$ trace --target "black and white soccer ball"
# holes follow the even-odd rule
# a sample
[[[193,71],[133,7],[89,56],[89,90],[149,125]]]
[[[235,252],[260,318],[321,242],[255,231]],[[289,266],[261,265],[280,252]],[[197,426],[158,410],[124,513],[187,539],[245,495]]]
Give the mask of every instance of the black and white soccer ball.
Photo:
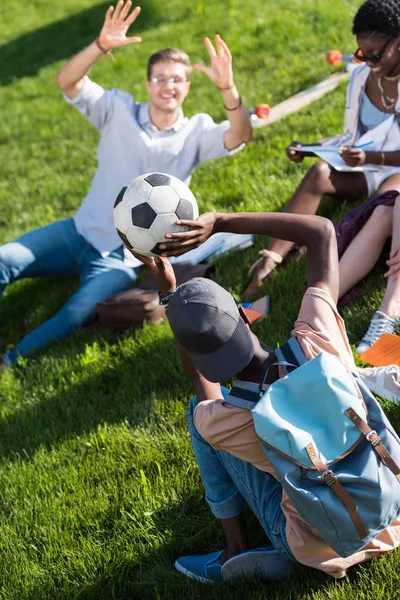
[[[188,229],[176,224],[177,219],[185,219],[192,220],[198,217],[198,208],[196,198],[186,184],[174,176],[162,173],[150,173],[138,177],[120,191],[115,202],[113,211],[114,223],[118,234],[127,247],[141,254],[148,256],[159,256],[162,252],[159,248],[159,244],[166,241],[165,234]]]

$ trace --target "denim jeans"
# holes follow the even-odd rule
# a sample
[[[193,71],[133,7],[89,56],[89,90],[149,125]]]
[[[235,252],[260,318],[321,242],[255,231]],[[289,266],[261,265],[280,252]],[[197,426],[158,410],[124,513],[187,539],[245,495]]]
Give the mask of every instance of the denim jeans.
[[[245,502],[256,516],[275,549],[283,553],[291,560],[295,560],[286,540],[286,518],[280,506],[282,498],[282,486],[273,476],[258,469],[251,464],[243,461],[227,452],[215,450],[199,433],[194,425],[193,415],[197,400],[195,396],[191,401],[187,415],[192,446],[206,493],[206,500],[214,516],[219,519],[231,518],[242,514]],[[226,388],[222,388],[224,396],[229,392]]]
[[[13,349],[4,355],[3,360],[8,364],[13,364],[19,355],[25,356],[43,347],[51,340],[62,338],[95,317],[97,303],[105,300],[114,294],[128,289],[136,277],[136,271],[123,263],[123,247],[112,252],[105,258],[78,233],[71,218],[38,229],[28,233],[15,240],[0,247],[0,297],[7,284],[22,278],[33,277],[80,277],[80,287],[56,315],[22,339]]]

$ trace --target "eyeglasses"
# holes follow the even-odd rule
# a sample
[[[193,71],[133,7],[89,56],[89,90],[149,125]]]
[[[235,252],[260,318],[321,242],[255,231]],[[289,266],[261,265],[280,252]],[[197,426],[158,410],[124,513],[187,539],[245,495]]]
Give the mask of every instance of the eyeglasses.
[[[369,56],[362,54],[362,52],[359,47],[354,54],[355,58],[359,61],[364,62],[368,62],[372,64],[377,64],[382,58],[385,52],[389,45],[395,38],[391,37],[385,44],[379,52],[374,55]]]
[[[160,75],[162,76],[156,76],[151,78],[150,81],[154,84],[159,86],[163,86],[169,83],[170,84],[179,85],[188,81],[186,80],[188,79],[184,79],[179,76],[172,76],[168,78],[166,76]]]

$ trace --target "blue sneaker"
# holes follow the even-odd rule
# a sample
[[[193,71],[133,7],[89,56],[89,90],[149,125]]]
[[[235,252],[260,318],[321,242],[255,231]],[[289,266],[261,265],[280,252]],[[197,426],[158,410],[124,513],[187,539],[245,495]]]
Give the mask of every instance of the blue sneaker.
[[[256,575],[267,580],[279,580],[291,574],[293,570],[293,562],[283,553],[278,551],[272,546],[262,547],[246,551],[229,559],[222,565],[221,572],[221,576],[222,580],[228,580],[235,577],[251,577]]]
[[[174,565],[177,570],[190,578],[195,579],[204,583],[214,583],[222,581],[221,572],[222,566],[219,559],[223,552],[223,550],[204,555],[200,555],[182,556],[176,560]]]

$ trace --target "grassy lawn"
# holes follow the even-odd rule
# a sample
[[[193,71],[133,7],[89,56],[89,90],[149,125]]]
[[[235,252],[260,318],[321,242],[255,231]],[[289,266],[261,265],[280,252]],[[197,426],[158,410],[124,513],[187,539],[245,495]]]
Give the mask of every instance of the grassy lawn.
[[[185,412],[190,394],[167,323],[121,334],[96,327],[80,332],[7,371],[0,382],[0,599],[5,600],[213,599],[361,599],[400,599],[400,552],[354,570],[340,583],[301,566],[293,577],[281,583],[267,584],[257,581],[206,587],[186,579],[173,569],[173,561],[182,553],[200,553],[220,549],[224,537],[208,510],[186,430]],[[0,244],[27,231],[73,214],[86,192],[95,168],[97,132],[63,101],[54,81],[55,73],[72,54],[94,39],[99,31],[107,4],[84,0],[33,0],[29,3],[10,0],[0,8],[0,101],[2,120],[0,131]],[[262,101],[273,105],[330,74],[324,55],[332,47],[352,51],[351,20],[359,2],[339,0],[335,3],[295,0],[291,2],[213,0],[145,0],[136,30],[143,36],[143,44],[116,52],[116,63],[104,58],[94,67],[93,78],[107,87],[121,87],[143,101],[146,58],[153,50],[172,45],[184,47],[195,61],[207,59],[202,37],[220,32],[233,51],[237,84],[249,108]],[[295,165],[285,159],[284,148],[291,139],[310,141],[340,131],[342,124],[345,86],[279,124],[255,132],[254,141],[240,155],[202,166],[194,174],[192,187],[202,210],[274,210],[282,207],[311,163]],[[8,288],[0,303],[0,351],[55,313],[77,286],[76,280],[24,280]],[[270,317],[255,330],[273,346],[289,337],[306,283],[304,261],[290,266],[266,287],[272,299]],[[344,312],[351,343],[358,343],[384,291],[382,260]],[[258,239],[254,248],[218,260],[215,278],[237,295],[246,287],[248,269],[267,240]],[[202,73],[194,73],[192,89],[185,106],[186,115],[205,110],[217,120],[225,117],[220,96]],[[325,201],[321,213],[336,218],[347,209]],[[254,543],[262,543],[262,531],[250,516],[250,530]],[[390,418],[400,431],[400,409],[385,403]]]

